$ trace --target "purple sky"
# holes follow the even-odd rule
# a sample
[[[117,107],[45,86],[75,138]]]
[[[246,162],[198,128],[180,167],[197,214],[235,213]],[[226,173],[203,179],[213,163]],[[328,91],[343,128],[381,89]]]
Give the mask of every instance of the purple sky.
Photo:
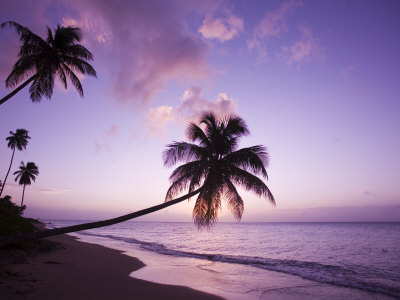
[[[243,139],[241,146],[262,144],[268,147],[271,159],[268,184],[278,203],[274,209],[267,201],[244,192],[245,210],[242,221],[400,221],[400,68],[399,1],[149,1],[107,0],[93,1],[28,1],[4,0],[0,13],[0,21],[14,20],[44,37],[47,26],[54,28],[57,24],[81,27],[84,37],[83,43],[94,55],[98,78],[82,78],[85,96],[82,100],[74,89],[65,90],[57,83],[51,102],[44,98],[40,104],[30,102],[27,88],[0,107],[0,179],[4,178],[11,156],[5,140],[10,130],[26,128],[32,137],[26,151],[17,152],[12,171],[17,169],[20,161],[33,161],[39,166],[40,176],[26,191],[27,216],[46,218],[91,219],[116,216],[163,202],[169,184],[168,177],[172,170],[163,167],[161,156],[166,144],[174,140],[183,140],[186,122],[196,120],[205,109],[220,113],[236,113],[247,121],[252,135]],[[19,42],[16,32],[8,28],[0,30],[0,95],[8,93],[4,81],[16,60]],[[146,218],[147,220],[190,221],[193,201],[174,206]],[[10,177],[5,191],[19,204],[22,190]],[[223,207],[220,220],[233,220],[229,210]]]

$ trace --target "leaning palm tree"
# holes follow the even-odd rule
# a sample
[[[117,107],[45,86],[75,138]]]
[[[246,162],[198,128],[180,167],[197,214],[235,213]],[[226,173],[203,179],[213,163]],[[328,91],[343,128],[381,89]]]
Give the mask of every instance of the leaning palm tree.
[[[40,231],[16,236],[0,237],[0,244],[29,239],[34,239],[112,225],[145,215],[184,201],[198,194],[193,213],[193,218],[198,227],[211,226],[217,219],[218,210],[221,206],[221,198],[225,198],[236,219],[240,220],[243,212],[243,201],[237,191],[235,184],[242,186],[247,190],[255,192],[259,196],[265,197],[274,205],[275,199],[269,189],[257,175],[267,178],[266,166],[268,165],[268,154],[262,145],[238,149],[239,138],[249,134],[246,124],[240,117],[234,116],[218,119],[213,114],[209,113],[202,118],[199,124],[191,123],[187,131],[191,143],[181,142],[175,142],[169,145],[164,153],[164,164],[169,167],[180,161],[188,162],[175,169],[170,177],[172,184],[167,192],[165,202],[161,204],[112,219]],[[189,189],[187,194],[172,200],[173,196],[185,190]]]
[[[9,133],[11,134],[6,139],[8,142],[8,147],[12,149],[13,150],[10,165],[7,172],[6,176],[3,182],[3,184],[1,188],[0,195],[1,196],[6,183],[7,178],[9,174],[13,161],[13,160],[16,148],[17,149],[21,151],[25,149],[28,144],[28,139],[30,139],[30,136],[28,135],[28,131],[24,129],[17,129],[15,133],[11,131]]]
[[[16,183],[18,181],[19,185],[23,185],[23,190],[21,203],[20,208],[20,212],[22,212],[23,204],[25,189],[26,185],[30,185],[33,179],[34,182],[36,178],[36,177],[39,173],[39,172],[38,168],[34,162],[28,162],[25,166],[24,162],[21,161],[19,168],[20,169],[12,174],[17,175],[15,179]]]
[[[5,82],[8,88],[15,88],[16,89],[0,100],[0,105],[9,99],[26,86],[32,83],[29,89],[30,97],[33,102],[39,102],[43,96],[51,99],[56,75],[67,90],[67,79],[68,77],[82,98],[83,96],[83,89],[80,81],[75,72],[96,77],[96,70],[87,62],[93,60],[92,53],[79,43],[81,39],[81,32],[79,28],[75,27],[65,27],[58,25],[53,34],[50,28],[47,28],[47,38],[45,40],[32,32],[26,27],[12,21],[8,21],[1,24],[2,29],[7,26],[15,28],[20,37],[21,45],[17,61],[14,65],[12,71],[7,78]],[[22,80],[22,84],[16,87]]]
[[[199,125],[191,123],[187,130],[187,136],[192,143],[182,142],[175,142],[167,146],[168,148],[164,153],[164,161],[166,166],[171,166],[180,161],[187,162],[174,170],[170,178],[172,184],[167,193],[166,200],[170,200],[177,194],[186,189],[191,193],[196,189],[200,189],[193,211],[193,218],[198,227],[208,227],[216,221],[221,207],[221,199],[225,199],[235,218],[240,221],[244,208],[243,200],[237,191],[236,184],[261,197],[266,197],[271,203],[276,204],[273,195],[265,184],[257,175],[267,178],[266,166],[268,165],[268,155],[264,146],[260,145],[238,149],[238,138],[250,134],[243,119],[237,116],[229,116],[218,120],[213,113],[207,113],[202,119]]]

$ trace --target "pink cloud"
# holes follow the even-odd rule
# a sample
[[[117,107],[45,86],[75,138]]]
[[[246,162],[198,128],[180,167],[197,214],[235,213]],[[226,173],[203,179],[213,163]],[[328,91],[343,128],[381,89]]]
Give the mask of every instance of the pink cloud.
[[[247,41],[247,45],[250,50],[254,49],[258,51],[260,60],[263,61],[267,58],[267,49],[266,44],[270,39],[275,38],[280,38],[282,34],[286,33],[289,30],[287,24],[287,19],[288,15],[294,11],[298,7],[304,6],[302,2],[298,0],[290,0],[283,3],[275,10],[267,12],[265,16],[259,24],[254,29],[252,38]]]
[[[282,55],[285,59],[288,64],[297,63],[298,65],[316,58],[319,58],[323,50],[319,44],[317,40],[313,35],[310,28],[304,25],[299,27],[302,36],[301,39],[293,43],[293,45],[289,47],[283,47],[283,51]]]
[[[229,97],[224,93],[220,93],[214,101],[210,101],[204,96],[201,88],[197,86],[192,86],[185,91],[181,99],[181,104],[174,108],[170,106],[160,106],[155,109],[150,109],[146,116],[145,125],[154,136],[163,137],[167,126],[168,122],[173,122],[186,125],[189,121],[197,121],[206,112],[211,111],[218,115],[224,115],[235,114],[237,105],[235,100]]]
[[[173,112],[172,114],[173,107],[169,106],[160,106],[154,109],[150,108],[146,115],[145,120],[145,125],[150,132],[153,136],[163,138],[165,133],[166,127],[167,122],[172,121],[174,117],[173,116]]]
[[[228,11],[224,17],[219,17],[215,18],[211,15],[207,15],[203,22],[202,26],[199,28],[199,32],[206,38],[216,39],[222,42],[224,42],[232,39],[239,35],[239,34],[243,29],[243,19],[233,14],[232,12]]]
[[[109,136],[114,136],[118,133],[119,129],[120,128],[116,125],[112,125],[110,129],[106,131],[106,135]]]
[[[189,31],[182,15],[183,13],[174,1],[111,1],[105,0],[93,1],[76,1],[73,6],[78,13],[76,17],[66,16],[64,20],[67,23],[76,23],[86,29],[90,34],[87,42],[91,44],[93,52],[97,54],[97,59],[103,61],[113,83],[111,90],[113,96],[121,103],[130,103],[134,106],[149,104],[157,93],[162,91],[169,80],[185,80],[189,81],[208,78],[210,74],[208,63],[205,57],[208,51],[208,47],[201,38]]]

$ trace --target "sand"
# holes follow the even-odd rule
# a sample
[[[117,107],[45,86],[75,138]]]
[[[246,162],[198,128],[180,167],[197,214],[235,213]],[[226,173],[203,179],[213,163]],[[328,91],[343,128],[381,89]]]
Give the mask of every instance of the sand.
[[[45,239],[57,243],[54,250],[48,251],[43,250],[34,256],[24,255],[12,263],[2,260],[0,276],[0,299],[105,299],[222,299],[222,298],[181,286],[159,284],[129,277],[130,273],[145,266],[140,260],[123,254],[119,251],[111,249],[98,245],[80,242],[71,236],[61,235]]]

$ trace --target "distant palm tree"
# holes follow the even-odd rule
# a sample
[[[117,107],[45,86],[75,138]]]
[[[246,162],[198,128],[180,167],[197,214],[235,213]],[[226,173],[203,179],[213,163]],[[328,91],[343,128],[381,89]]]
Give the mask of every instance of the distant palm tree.
[[[39,172],[38,168],[34,162],[29,162],[25,165],[22,161],[18,171],[17,171],[12,174],[17,175],[15,179],[16,183],[18,181],[19,185],[23,185],[23,190],[21,203],[20,208],[20,212],[22,212],[24,196],[25,189],[26,185],[30,185],[31,184],[31,180],[35,181],[36,177],[39,173]]]
[[[188,188],[189,193],[200,188],[193,212],[193,218],[198,227],[207,227],[213,224],[217,219],[218,213],[221,208],[221,199],[225,198],[228,206],[236,219],[240,221],[244,208],[243,201],[236,188],[235,184],[255,193],[256,195],[266,197],[271,203],[276,204],[273,195],[265,184],[257,175],[267,178],[266,166],[268,165],[268,155],[264,146],[260,145],[244,148],[238,150],[238,138],[250,134],[243,119],[237,116],[233,116],[217,119],[214,114],[210,113],[204,116],[199,125],[191,123],[187,130],[187,135],[190,141],[199,143],[175,142],[167,146],[168,148],[164,153],[164,161],[166,166],[171,166],[182,160],[187,163],[175,169],[170,177],[172,184],[167,193],[166,202],[178,193]],[[204,123],[204,130],[200,127]]]
[[[7,26],[15,28],[20,37],[21,45],[17,61],[14,65],[12,71],[6,80],[6,87],[12,88],[24,80],[26,80],[12,92],[0,100],[0,105],[6,101],[30,83],[32,83],[29,89],[30,97],[33,102],[39,102],[43,96],[51,98],[53,91],[55,75],[59,78],[67,90],[67,78],[68,77],[79,93],[83,98],[83,89],[80,80],[74,72],[78,72],[96,77],[96,72],[92,66],[86,61],[94,60],[91,52],[79,44],[81,37],[80,29],[76,27],[65,27],[58,25],[53,34],[50,28],[47,27],[47,39],[45,40],[33,33],[26,27],[12,21],[8,21],[1,24],[2,29]]]
[[[9,132],[10,136],[5,139],[8,141],[8,147],[12,149],[13,150],[10,165],[5,178],[3,182],[3,184],[1,188],[0,195],[1,196],[6,183],[6,181],[10,171],[12,165],[15,152],[15,148],[21,151],[25,149],[28,144],[28,139],[30,139],[30,136],[28,135],[28,131],[24,129],[17,129],[15,133],[11,131]]]
[[[194,207],[193,216],[195,222],[199,227],[208,226],[217,220],[217,214],[221,204],[221,198],[225,197],[236,219],[240,220],[243,212],[243,202],[234,185],[239,184],[247,190],[255,192],[259,196],[265,196],[272,204],[276,204],[274,198],[268,187],[255,175],[261,175],[267,179],[266,167],[268,163],[268,154],[263,146],[254,146],[237,150],[239,138],[249,134],[246,124],[240,117],[234,116],[224,118],[217,120],[213,114],[205,114],[198,126],[191,122],[187,131],[189,139],[193,142],[199,141],[199,145],[183,142],[175,142],[169,145],[164,153],[164,165],[169,166],[175,165],[179,161],[186,161],[187,163],[175,169],[170,177],[172,184],[167,193],[165,202],[155,206],[111,219],[59,228],[45,230],[16,236],[0,237],[0,245],[27,239],[36,239],[55,235],[108,226],[122,222],[148,214],[181,202],[199,194]],[[187,187],[189,193],[176,199],[170,200],[174,195],[186,189]],[[204,130],[200,127],[204,125]]]

